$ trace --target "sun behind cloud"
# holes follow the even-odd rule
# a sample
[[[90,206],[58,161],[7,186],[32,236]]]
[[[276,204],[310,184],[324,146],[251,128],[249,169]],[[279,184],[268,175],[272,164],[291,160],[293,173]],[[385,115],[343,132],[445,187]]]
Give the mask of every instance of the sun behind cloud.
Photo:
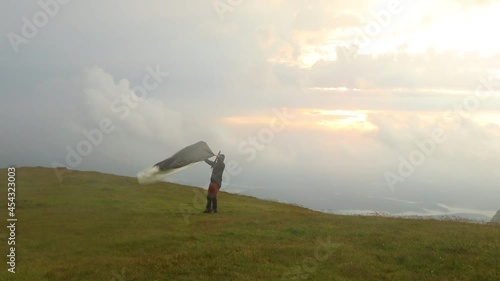
[[[305,28],[297,28],[291,32],[290,41],[282,47],[267,60],[272,63],[281,63],[298,66],[302,68],[309,68],[319,61],[330,61],[339,59],[337,47],[349,48],[356,47],[356,53],[368,55],[390,54],[400,52],[400,47],[405,45],[404,52],[412,54],[424,52],[430,48],[434,48],[438,51],[477,52],[481,55],[485,56],[493,54],[500,48],[500,40],[495,39],[495,30],[500,24],[500,3],[492,1],[483,1],[481,5],[470,3],[465,6],[463,1],[422,2],[415,2],[401,1],[400,7],[401,13],[386,16],[379,16],[384,13],[384,1],[372,1],[380,4],[371,10],[347,11],[341,12],[357,20],[350,20],[348,24],[329,24],[320,29],[313,30]],[[331,13],[331,18],[338,17],[338,13]],[[320,13],[316,11],[318,17],[326,17]]]
[[[308,130],[335,131],[346,131],[357,132],[372,131],[377,129],[377,126],[370,122],[368,116],[371,111],[363,110],[341,110],[317,108],[300,108],[296,109],[289,109],[290,114],[291,114],[295,117],[289,120],[289,124],[286,125],[291,129]],[[264,126],[271,123],[276,117],[272,115],[251,115],[247,116],[235,116],[223,118],[222,121],[225,124],[235,126]]]

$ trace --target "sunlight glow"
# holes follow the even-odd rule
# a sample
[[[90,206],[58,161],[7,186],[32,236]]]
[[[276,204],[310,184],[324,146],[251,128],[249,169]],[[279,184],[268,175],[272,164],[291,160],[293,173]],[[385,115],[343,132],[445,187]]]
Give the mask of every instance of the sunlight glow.
[[[430,48],[434,48],[439,51],[451,50],[461,52],[478,52],[481,56],[495,54],[500,47],[500,40],[496,40],[495,30],[500,24],[500,3],[491,3],[490,6],[467,10],[459,9],[453,6],[443,4],[436,7],[428,6],[428,2],[415,16],[409,9],[407,17],[396,17],[376,35],[360,40],[360,32],[364,29],[366,24],[347,28],[338,28],[321,30],[316,33],[296,31],[294,35],[295,44],[293,48],[289,45],[269,61],[274,62],[280,62],[305,68],[309,68],[320,60],[331,61],[337,59],[336,46],[350,46],[358,42],[362,41],[359,51],[360,54],[373,54],[392,53],[396,52],[398,46],[407,45],[406,53],[421,53]],[[425,14],[426,22],[422,22],[422,11],[430,14]],[[371,19],[368,13],[365,19]],[[297,52],[298,56],[290,55]]]
[[[321,128],[333,131],[347,130],[360,131],[368,131],[375,130],[377,127],[373,124],[367,120],[367,111],[355,110],[339,110],[317,109],[303,109],[302,114],[309,117],[314,120],[311,126],[318,126]]]
[[[378,126],[371,121],[369,116],[378,116],[389,122],[390,126],[395,129],[400,129],[407,128],[411,122],[412,126],[424,127],[431,126],[437,122],[442,122],[446,111],[390,111],[350,110],[338,110],[315,108],[301,108],[299,109],[289,109],[287,110],[294,117],[287,121],[287,129],[295,130],[317,130],[327,132],[342,132],[359,133],[375,131],[379,129]],[[222,123],[232,126],[257,126],[266,127],[276,121],[278,117],[271,115],[257,115],[253,116],[236,116],[223,118]],[[481,125],[487,125],[500,126],[500,113],[491,111],[489,112],[481,112],[471,113],[470,120]]]
[[[295,117],[289,121],[289,128],[312,130],[343,131],[356,131],[360,132],[376,130],[378,128],[368,120],[368,115],[371,111],[359,110],[336,110],[312,108],[302,108],[288,111]],[[222,118],[222,122],[229,125],[235,125],[239,126],[244,125],[250,125],[264,126],[273,122],[277,118],[271,115],[269,116],[257,115],[255,116],[237,116]]]

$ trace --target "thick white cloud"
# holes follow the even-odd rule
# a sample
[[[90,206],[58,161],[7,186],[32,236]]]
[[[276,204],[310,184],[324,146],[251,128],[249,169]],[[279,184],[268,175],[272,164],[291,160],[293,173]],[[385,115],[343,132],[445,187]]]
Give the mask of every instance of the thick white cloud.
[[[464,55],[456,52],[438,53],[431,49],[421,55],[411,55],[403,53],[397,54],[387,54],[374,57],[367,55],[354,55],[347,59],[343,50],[340,46],[337,50],[338,60],[326,62],[322,61],[315,64],[311,70],[311,78],[315,87],[341,87],[356,88],[417,89],[447,89],[451,90],[460,89],[475,89],[480,78],[488,79],[490,71],[495,69],[500,62],[500,57],[496,56],[483,58],[476,54],[472,53]]]

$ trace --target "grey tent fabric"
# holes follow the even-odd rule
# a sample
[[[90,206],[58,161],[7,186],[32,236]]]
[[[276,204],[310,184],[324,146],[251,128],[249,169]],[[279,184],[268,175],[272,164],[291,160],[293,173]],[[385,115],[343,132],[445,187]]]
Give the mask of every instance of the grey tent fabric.
[[[177,172],[199,162],[209,158],[215,155],[207,144],[206,142],[201,141],[184,148],[179,151],[172,156],[140,172],[137,177],[140,184],[154,183],[163,180],[167,176]]]

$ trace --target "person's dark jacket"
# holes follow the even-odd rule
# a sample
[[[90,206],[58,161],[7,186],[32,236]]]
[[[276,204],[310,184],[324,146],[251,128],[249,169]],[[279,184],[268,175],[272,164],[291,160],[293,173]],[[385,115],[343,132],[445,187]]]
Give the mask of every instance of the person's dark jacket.
[[[219,190],[220,189],[222,184],[222,180],[223,172],[225,168],[225,165],[222,159],[220,159],[216,161],[215,162],[207,159],[204,161],[211,166],[213,170],[212,173],[211,177],[211,181],[212,181],[216,182],[219,186]]]

